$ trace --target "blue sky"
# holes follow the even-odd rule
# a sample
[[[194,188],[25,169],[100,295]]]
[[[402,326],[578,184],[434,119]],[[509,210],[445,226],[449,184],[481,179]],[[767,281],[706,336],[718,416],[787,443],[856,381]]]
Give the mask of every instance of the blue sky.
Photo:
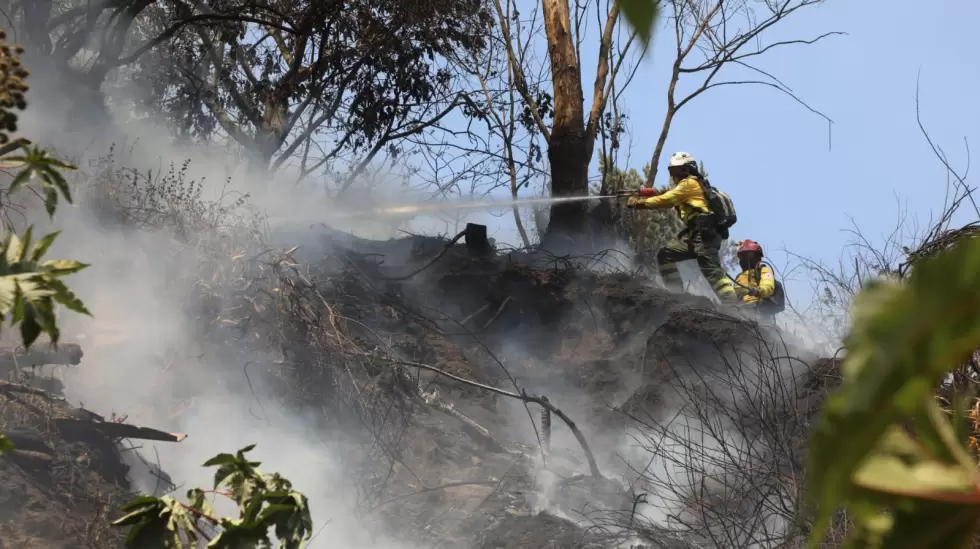
[[[760,56],[755,65],[776,75],[802,98],[834,120],[829,149],[827,122],[773,89],[755,86],[727,86],[707,92],[682,109],[674,122],[661,165],[672,151],[685,150],[705,161],[714,183],[728,191],[736,202],[740,219],[732,237],[761,240],[778,266],[787,260],[783,249],[834,263],[849,236],[843,232],[852,217],[869,236],[877,237],[891,230],[900,214],[895,194],[923,222],[942,207],[946,174],[918,130],[915,115],[916,77],[921,70],[920,92],[923,122],[957,167],[965,165],[964,136],[980,148],[980,103],[975,100],[979,87],[975,22],[980,19],[980,3],[975,0],[936,0],[899,9],[893,0],[828,0],[822,5],[803,9],[766,32],[762,43],[814,37],[828,31],[846,31],[847,36],[832,36],[814,45],[786,46]],[[664,115],[666,86],[672,59],[673,34],[661,31],[624,98],[631,121],[631,167],[639,169],[650,157]],[[493,219],[498,240],[516,241],[511,216]],[[583,52],[583,81],[593,80],[595,48]]]

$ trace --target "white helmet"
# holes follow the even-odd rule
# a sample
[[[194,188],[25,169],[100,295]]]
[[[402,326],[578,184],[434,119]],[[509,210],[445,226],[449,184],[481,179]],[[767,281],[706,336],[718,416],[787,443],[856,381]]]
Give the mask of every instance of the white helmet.
[[[679,167],[687,165],[692,165],[697,168],[697,160],[690,154],[686,152],[676,152],[670,158],[668,166],[671,167]]]

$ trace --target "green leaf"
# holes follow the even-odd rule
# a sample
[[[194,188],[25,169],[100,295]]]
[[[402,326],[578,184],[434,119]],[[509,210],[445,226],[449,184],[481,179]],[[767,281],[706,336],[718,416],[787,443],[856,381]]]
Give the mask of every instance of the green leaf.
[[[128,513],[111,523],[115,526],[126,526],[138,523],[143,520],[145,515],[149,512],[154,512],[163,506],[159,498],[151,496],[143,496],[134,499],[121,507],[121,511]]]
[[[660,8],[659,0],[617,0],[621,10],[625,19],[636,32],[644,48],[648,46],[652,38],[655,24],[658,17]]]
[[[222,531],[207,545],[207,549],[255,549],[259,547],[270,547],[267,532],[256,526],[243,524],[241,520],[222,519],[220,524]]]
[[[207,501],[205,492],[199,488],[193,488],[187,492],[188,505],[208,515],[213,514],[213,509],[209,502]]]
[[[59,191],[68,203],[73,203],[70,187],[61,172],[63,170],[75,170],[77,167],[60,161],[54,158],[41,148],[34,146],[25,155],[5,158],[4,163],[10,167],[23,166],[11,183],[8,192],[13,192],[37,177],[41,182],[41,190],[44,196],[46,210],[49,215],[53,217],[57,205]]]
[[[307,499],[303,494],[293,491],[267,492],[263,498],[271,503],[265,507],[258,519],[258,523],[267,526],[273,526],[276,537],[280,540],[286,549],[297,549],[302,546],[302,542],[308,540],[312,537],[312,520]]]
[[[8,313],[14,308],[17,292],[17,281],[16,277],[10,276],[0,277],[0,315],[4,315]]]
[[[951,503],[980,504],[980,493],[977,489],[977,473],[974,469],[938,461],[920,444],[909,437],[901,428],[892,426],[874,450],[855,471],[852,478],[856,486],[878,493]]]
[[[3,453],[14,449],[14,444],[1,433],[0,432],[0,455],[4,454]]]
[[[21,187],[28,183],[33,176],[33,172],[28,168],[19,170],[8,187],[8,194],[12,194]],[[9,160],[5,159],[3,163],[10,165]],[[13,167],[21,163],[16,163],[11,167]]]
[[[57,168],[56,169],[52,158],[44,168],[41,174],[42,179],[49,185],[61,192],[67,202],[72,204],[73,200],[71,193],[70,188],[66,180]]]
[[[203,465],[205,467],[211,467],[217,465],[221,465],[235,462],[235,456],[231,454],[226,453],[222,453],[213,457],[206,461]]]
[[[852,475],[889,427],[899,420],[930,412],[933,388],[946,373],[966,360],[980,345],[980,278],[980,239],[965,239],[948,251],[932,259],[920,262],[904,284],[877,282],[871,284],[855,299],[852,329],[846,340],[847,355],[842,366],[843,381],[839,389],[826,400],[812,440],[807,468],[809,501],[817,510],[810,547],[818,544],[838,504],[848,500],[853,493]],[[945,428],[934,422],[933,440],[943,440]],[[935,480],[936,471],[923,470],[922,474]],[[947,443],[950,457],[959,453]]]
[[[42,262],[40,266],[43,272],[51,274],[55,276],[62,276],[78,272],[86,268],[90,265],[74,260],[48,260],[43,262]]]
[[[48,333],[52,343],[56,345],[60,338],[60,330],[57,325],[53,299],[50,297],[38,300],[33,303],[34,308],[35,318],[43,333]]]
[[[12,319],[12,324],[22,321],[24,317],[24,311],[25,297],[21,283],[18,277],[10,277],[14,279],[14,295],[11,315]]]
[[[61,233],[61,231],[57,231],[44,236],[38,241],[33,250],[30,259],[32,261],[37,262],[41,261],[44,255]]]
[[[33,237],[33,226],[28,226],[21,240],[19,250],[17,250],[17,257],[16,262],[20,263],[25,261],[33,243],[32,241]]]
[[[914,429],[916,441],[936,459],[948,464],[958,464],[972,471],[976,466],[968,451],[961,445],[969,438],[966,433],[957,434],[957,429],[943,411],[939,407],[935,400],[930,397],[921,412],[913,416],[909,422]],[[966,414],[962,411],[961,422],[965,424]]]
[[[190,549],[198,546],[195,520],[203,520],[218,527],[218,531],[206,546],[211,549],[300,549],[312,538],[313,526],[307,499],[303,494],[289,489],[292,483],[278,474],[262,476],[256,468],[258,463],[247,460],[246,453],[254,449],[253,444],[233,454],[218,454],[206,462],[206,466],[216,466],[223,478],[216,478],[216,485],[226,484],[243,495],[239,500],[239,516],[215,517],[202,489],[194,488],[187,492],[188,504],[182,505],[169,498],[142,497],[129,503],[122,511],[127,514],[112,524],[129,528],[127,547],[150,547],[156,549]],[[180,546],[180,536],[184,536],[189,543]],[[270,485],[282,488],[270,490]]]
[[[56,189],[51,187],[43,189],[44,197],[45,210],[52,219],[57,209],[58,197]]]
[[[214,489],[226,484],[232,493],[232,497],[243,511],[246,507],[249,499],[265,488],[265,482],[257,467],[261,462],[249,462],[244,455],[256,446],[253,444],[241,449],[233,456],[226,454],[220,454],[208,460],[204,466],[217,466],[214,478]]]
[[[134,549],[175,549],[187,547],[189,549],[195,547],[198,538],[194,523],[195,519],[182,504],[170,497],[157,497],[144,496],[135,499],[122,507],[122,511],[127,514],[113,522],[113,526],[129,526],[130,530],[126,540],[126,547]],[[189,541],[185,546],[184,540]]]
[[[886,511],[872,502],[878,498],[872,496],[871,501],[857,500],[851,506],[855,512],[850,513],[853,523],[847,533],[843,549],[968,549],[972,547],[973,532],[977,519],[978,507],[953,505],[913,499],[903,499],[892,501],[892,511]]]
[[[24,346],[28,348],[35,342],[42,332],[41,326],[37,320],[35,309],[33,303],[26,302],[23,309],[24,313],[20,325],[21,334]]]
[[[22,247],[22,239],[16,234],[11,232],[9,239],[6,243],[5,255],[7,263],[12,265],[17,264],[20,260],[20,251]]]
[[[54,291],[52,298],[58,303],[64,306],[74,312],[92,317],[93,316],[81,300],[60,280],[56,279],[52,279],[47,281],[48,286]]]

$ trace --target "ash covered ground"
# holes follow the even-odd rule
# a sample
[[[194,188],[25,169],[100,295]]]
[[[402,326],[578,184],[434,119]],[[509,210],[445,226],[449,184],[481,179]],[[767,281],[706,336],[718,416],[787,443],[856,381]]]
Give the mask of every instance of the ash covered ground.
[[[835,376],[835,363],[807,353],[800,344],[697,296],[668,294],[645,276],[602,265],[602,257],[561,257],[543,252],[474,254],[463,244],[427,236],[370,242],[327,230],[278,236],[284,242],[301,241],[301,249],[246,259],[236,279],[250,280],[208,300],[196,295],[203,310],[194,329],[210,354],[248,354],[246,376],[238,369],[216,373],[214,380],[255,401],[247,410],[276,408],[310,426],[304,437],[343,440],[344,458],[333,465],[332,479],[343,479],[343,521],[358,520],[359,542],[344,546],[505,549],[524,547],[793,547],[803,539],[791,523],[802,488],[802,459],[810,420]],[[3,430],[30,442],[0,464],[4,498],[0,503],[0,536],[4,547],[92,547],[120,547],[119,534],[106,526],[125,499],[137,491],[161,493],[186,489],[173,469],[184,470],[180,449],[206,434],[186,427],[187,441],[167,444],[166,458],[118,433],[87,429],[83,435],[69,433],[53,420],[79,411],[59,398],[59,386],[44,394],[0,390]],[[196,396],[207,398],[204,388],[169,386],[173,419],[151,427],[178,432]],[[88,338],[77,373],[124,343]],[[330,523],[339,495],[327,510],[313,508],[316,520]],[[21,373],[21,386],[42,387],[44,378]],[[320,538],[312,546],[335,547],[337,542]],[[66,375],[64,392],[71,395],[72,375]]]

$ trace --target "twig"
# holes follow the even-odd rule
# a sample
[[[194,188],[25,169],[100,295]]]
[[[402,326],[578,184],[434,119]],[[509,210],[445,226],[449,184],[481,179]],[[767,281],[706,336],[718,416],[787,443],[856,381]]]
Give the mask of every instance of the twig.
[[[593,453],[585,437],[575,423],[562,411],[550,403],[547,398],[529,395],[524,392],[516,393],[497,388],[460,377],[437,368],[423,363],[393,359],[381,357],[386,363],[422,369],[441,375],[467,385],[528,403],[538,404],[560,418],[570,429],[581,446],[587,458],[591,474],[595,479],[604,478],[599,469]]]
[[[508,302],[514,298],[511,296],[507,296],[503,301],[494,315],[484,324],[483,329],[486,330],[499,316],[503,312],[504,308]]]
[[[460,321],[460,324],[464,325],[477,315],[485,311],[489,308],[489,304],[486,304]]]
[[[20,384],[13,383],[5,381],[0,381],[0,391],[14,392],[38,395],[57,401],[65,401],[65,397],[60,396],[50,392]]]
[[[410,274],[398,277],[387,277],[381,276],[380,279],[388,281],[403,281],[411,278],[433,265],[447,253],[465,234],[465,230],[459,233],[450,240],[447,243],[439,254],[429,262],[411,273]]]
[[[419,387],[420,394],[427,404],[434,406],[446,413],[458,419],[471,428],[488,441],[495,451],[507,451],[506,447],[494,438],[487,429],[455,408],[452,404],[444,402],[438,399],[438,390],[434,388],[431,392],[425,393],[421,391],[421,387]]]
[[[426,487],[414,492],[398,495],[374,506],[371,510],[372,512],[377,509],[390,503],[409,497],[426,493],[443,490],[456,487],[473,486],[496,486],[501,481],[497,480],[490,481],[474,481],[452,482],[433,487]]]

